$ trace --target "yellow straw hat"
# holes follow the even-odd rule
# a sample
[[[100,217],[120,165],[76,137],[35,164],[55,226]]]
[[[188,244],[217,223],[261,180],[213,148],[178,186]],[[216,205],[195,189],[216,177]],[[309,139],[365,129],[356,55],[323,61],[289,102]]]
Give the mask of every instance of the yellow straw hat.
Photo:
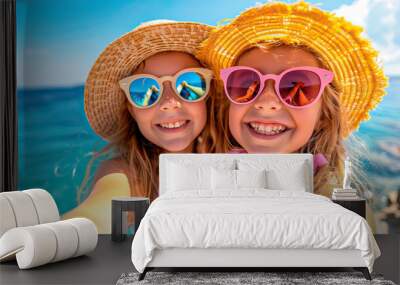
[[[305,45],[318,54],[327,68],[334,72],[334,86],[339,90],[341,109],[348,123],[347,129],[343,134],[344,138],[352,131],[358,128],[361,121],[369,119],[369,111],[377,105],[385,94],[385,89],[387,81],[382,69],[377,63],[377,51],[372,47],[370,42],[361,36],[362,28],[354,25],[344,19],[333,14],[319,9],[303,1],[291,4],[278,2],[268,3],[247,10],[226,25],[215,29],[203,43],[197,57],[212,68],[214,72],[218,76],[221,69],[232,66],[244,51],[261,43],[274,43],[278,41],[291,45]]]
[[[114,41],[106,47],[97,59],[90,71],[85,84],[84,97],[84,107],[87,118],[91,126],[95,132],[106,140],[114,133],[118,119],[118,115],[124,107],[126,100],[125,96],[118,83],[120,79],[129,76],[142,61],[151,56],[157,53],[167,51],[179,51],[191,54],[195,54],[201,42],[205,40],[212,28],[213,27],[199,23],[185,22],[179,22],[164,20],[145,22],[133,30]]]

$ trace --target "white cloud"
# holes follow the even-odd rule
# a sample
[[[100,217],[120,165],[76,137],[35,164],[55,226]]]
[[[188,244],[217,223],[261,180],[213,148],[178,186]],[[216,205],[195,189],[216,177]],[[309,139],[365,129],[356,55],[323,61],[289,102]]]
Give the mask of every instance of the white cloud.
[[[357,0],[352,3],[353,4],[348,5],[344,4],[332,12],[334,12],[338,15],[342,16],[353,23],[364,27],[366,26],[366,22],[368,14],[368,8],[370,0]]]
[[[385,68],[385,72],[390,75],[400,75],[400,43],[396,42],[396,34],[397,30],[400,25],[400,1],[396,0],[355,0],[352,4],[348,5],[345,4],[333,11],[338,15],[343,17],[355,24],[363,26],[365,30],[364,34],[373,41],[373,45],[380,53],[380,59],[383,63]]]

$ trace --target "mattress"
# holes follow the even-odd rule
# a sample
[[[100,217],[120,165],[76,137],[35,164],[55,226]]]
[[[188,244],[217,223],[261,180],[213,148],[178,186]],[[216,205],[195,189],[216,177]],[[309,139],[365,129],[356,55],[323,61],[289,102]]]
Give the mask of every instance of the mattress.
[[[328,198],[307,192],[258,189],[242,189],[238,191],[231,191],[208,192],[195,190],[166,193],[155,200],[142,220],[132,243],[132,261],[136,269],[141,273],[152,259],[156,250],[176,248],[183,249],[306,249],[359,250],[366,266],[372,272],[374,260],[379,256],[380,252],[372,233],[365,219],[358,215],[332,202]]]

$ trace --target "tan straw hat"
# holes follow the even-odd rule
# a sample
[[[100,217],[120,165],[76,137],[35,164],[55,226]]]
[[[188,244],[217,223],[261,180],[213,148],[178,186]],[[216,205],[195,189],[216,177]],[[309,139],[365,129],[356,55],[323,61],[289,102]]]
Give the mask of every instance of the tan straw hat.
[[[203,44],[197,56],[202,61],[211,67],[217,76],[222,68],[233,66],[240,55],[244,51],[261,43],[273,43],[277,41],[287,44],[304,45],[310,48],[320,56],[327,68],[334,72],[334,85],[339,89],[341,108],[348,123],[347,130],[343,133],[344,137],[357,128],[361,121],[369,119],[369,111],[377,105],[385,94],[385,88],[387,84],[387,79],[377,61],[377,51],[372,47],[370,42],[361,36],[362,28],[354,25],[344,19],[329,12],[323,11],[305,2],[300,2],[290,4],[278,2],[268,3],[247,10],[227,24],[214,30]]]
[[[143,24],[109,44],[97,59],[90,71],[85,84],[84,97],[84,107],[87,118],[91,126],[96,133],[107,140],[115,131],[118,115],[123,108],[126,102],[126,98],[118,83],[119,80],[130,75],[135,68],[145,59],[157,53],[167,51],[179,51],[194,54],[197,50],[200,44],[208,35],[212,27],[204,24],[188,22],[179,22],[164,20],[147,22]]]

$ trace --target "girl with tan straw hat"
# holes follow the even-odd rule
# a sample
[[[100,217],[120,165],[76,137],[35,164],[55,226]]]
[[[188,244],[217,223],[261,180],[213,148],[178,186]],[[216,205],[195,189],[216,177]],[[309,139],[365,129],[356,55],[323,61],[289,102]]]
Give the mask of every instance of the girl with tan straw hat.
[[[102,163],[96,171],[91,194],[80,206],[65,216],[68,217],[80,215],[89,217],[96,223],[100,232],[109,233],[111,225],[111,196],[142,196],[154,199],[158,194],[158,157],[161,152],[213,152],[215,145],[215,132],[212,108],[212,89],[211,85],[212,71],[203,67],[193,55],[212,28],[199,23],[163,21],[145,23],[111,43],[100,55],[91,69],[86,82],[84,96],[85,113],[92,128],[100,136],[110,143],[103,152],[111,150],[114,157]]]
[[[387,81],[381,68],[377,63],[377,52],[372,48],[371,43],[361,36],[362,29],[335,15],[302,1],[295,3],[270,2],[247,10],[224,26],[216,28],[202,45],[197,57],[212,68],[219,81],[218,128],[222,130],[220,139],[226,141],[222,151],[228,152],[238,147],[244,152],[311,153],[315,155],[314,162],[321,168],[315,173],[314,188],[316,193],[331,197],[332,187],[328,184],[341,183],[343,173],[343,162],[345,154],[344,139],[364,121],[369,118],[369,112],[381,101]]]

